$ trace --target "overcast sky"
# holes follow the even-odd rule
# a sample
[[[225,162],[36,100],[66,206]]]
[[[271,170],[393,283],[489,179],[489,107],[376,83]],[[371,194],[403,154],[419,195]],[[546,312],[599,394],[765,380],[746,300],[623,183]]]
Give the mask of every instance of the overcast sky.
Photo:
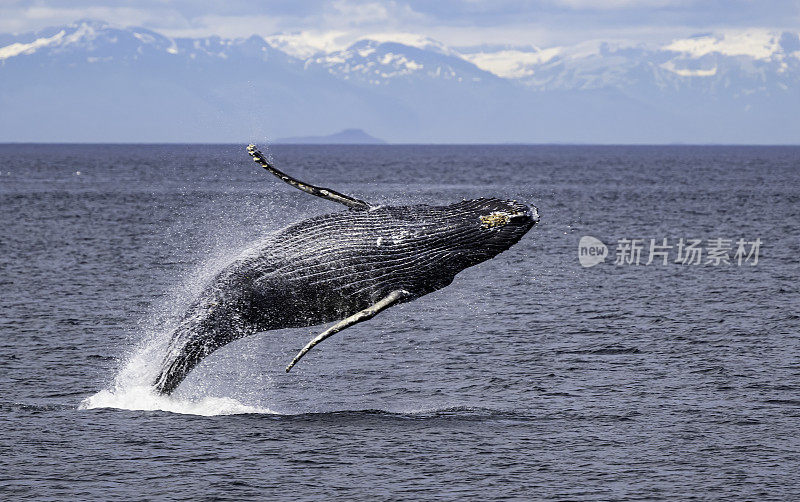
[[[172,36],[205,36],[214,34],[226,37],[245,37],[255,33],[264,36],[284,32],[307,32],[309,36],[334,37],[344,41],[376,33],[413,33],[432,37],[454,47],[488,45],[543,46],[574,43],[594,39],[626,39],[647,42],[661,42],[702,32],[754,28],[800,30],[800,0],[545,0],[531,1],[509,0],[426,1],[418,0],[379,1],[338,0],[326,1],[271,0],[263,1],[241,0],[137,0],[0,0],[0,33],[19,33],[67,23],[84,18],[92,18],[123,26],[142,26]]]

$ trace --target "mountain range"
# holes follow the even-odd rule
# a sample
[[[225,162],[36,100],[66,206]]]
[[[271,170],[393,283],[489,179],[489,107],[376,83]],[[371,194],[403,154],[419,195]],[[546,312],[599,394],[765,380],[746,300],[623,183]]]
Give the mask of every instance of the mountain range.
[[[362,129],[391,142],[430,143],[800,143],[800,37],[798,33],[761,30],[702,34],[657,45],[617,41],[591,41],[564,47],[492,47],[452,48],[425,37],[395,40],[362,39],[345,48],[325,52],[309,50],[291,36],[240,38],[171,38],[143,28],[118,28],[99,21],[87,20],[23,35],[0,35],[0,142],[262,142],[281,137],[306,138],[344,129]]]

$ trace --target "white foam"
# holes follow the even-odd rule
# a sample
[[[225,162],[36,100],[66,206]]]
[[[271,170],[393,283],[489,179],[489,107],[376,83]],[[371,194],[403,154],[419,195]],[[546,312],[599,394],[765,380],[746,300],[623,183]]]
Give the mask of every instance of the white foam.
[[[271,410],[264,407],[248,405],[229,397],[221,397],[207,396],[189,399],[182,399],[156,394],[150,385],[140,385],[131,387],[103,390],[83,400],[79,405],[79,409],[111,408],[129,410],[158,411],[205,416],[244,414],[277,414]]]

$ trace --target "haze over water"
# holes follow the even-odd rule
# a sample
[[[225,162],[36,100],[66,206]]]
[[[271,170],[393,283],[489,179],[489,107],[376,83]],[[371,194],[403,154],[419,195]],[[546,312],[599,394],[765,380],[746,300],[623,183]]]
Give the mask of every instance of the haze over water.
[[[537,205],[542,221],[511,250],[458,276],[451,287],[391,309],[320,344],[288,375],[283,367],[321,327],[273,331],[234,342],[204,360],[171,398],[155,398],[146,390],[170,326],[208,277],[261,236],[310,216],[344,209],[289,188],[253,165],[242,146],[0,145],[0,453],[0,493],[6,500],[40,497],[198,498],[287,497],[308,501],[335,495],[348,499],[483,498],[645,499],[703,497],[728,499],[789,500],[798,493],[800,394],[799,285],[800,147],[361,146],[276,146],[269,149],[277,166],[302,179],[380,204],[446,203],[488,195],[516,199]],[[682,239],[762,240],[758,264],[690,265],[653,263],[645,266],[650,238],[675,244]],[[578,260],[578,240],[588,234],[608,244],[611,256],[595,267],[583,269]],[[645,240],[641,265],[613,265],[618,240]]]

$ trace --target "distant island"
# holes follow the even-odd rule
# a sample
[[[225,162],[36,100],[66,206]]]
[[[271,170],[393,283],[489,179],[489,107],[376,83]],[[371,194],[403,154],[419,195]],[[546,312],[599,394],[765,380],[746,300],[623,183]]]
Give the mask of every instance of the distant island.
[[[310,136],[296,137],[278,138],[274,143],[281,144],[385,144],[385,141],[374,137],[362,130],[353,128],[354,129],[346,129],[333,134],[322,136]]]

